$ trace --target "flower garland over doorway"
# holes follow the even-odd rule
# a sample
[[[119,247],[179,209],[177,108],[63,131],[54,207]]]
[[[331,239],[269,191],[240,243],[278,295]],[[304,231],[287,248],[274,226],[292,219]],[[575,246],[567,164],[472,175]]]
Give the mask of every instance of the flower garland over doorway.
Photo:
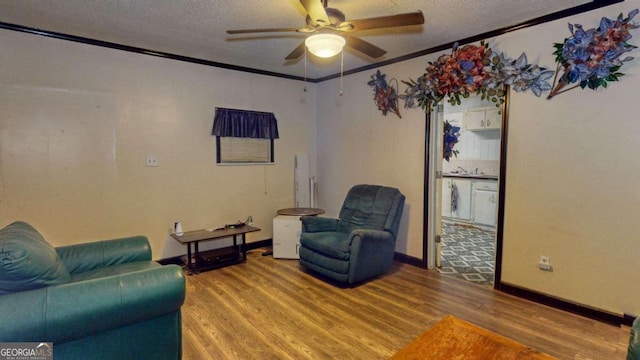
[[[504,102],[505,88],[507,84],[517,92],[532,91],[538,98],[544,91],[550,91],[548,99],[577,87],[595,89],[601,87],[606,88],[609,81],[618,81],[623,74],[618,71],[624,62],[631,61],[632,57],[621,58],[622,55],[636,48],[627,42],[631,37],[629,30],[640,27],[631,21],[638,13],[638,9],[634,9],[625,19],[621,13],[615,20],[603,17],[598,28],[584,30],[581,24],[569,25],[569,30],[572,35],[563,42],[554,45],[557,65],[557,71],[550,70],[528,62],[526,54],[522,53],[516,60],[494,51],[483,41],[479,46],[473,45],[458,46],[454,44],[451,54],[443,54],[434,62],[429,62],[424,74],[415,80],[411,79],[402,81],[407,87],[404,94],[398,96],[405,100],[405,108],[411,108],[419,106],[426,111],[431,111],[433,105],[446,98],[451,105],[459,105],[462,98],[468,97],[474,92],[494,103],[499,107]],[[578,83],[569,89],[564,86],[573,83]],[[549,81],[555,75],[552,85]]]
[[[640,11],[634,8],[625,18],[621,13],[616,19],[602,18],[598,27],[586,30],[579,24],[568,24],[571,35],[562,42],[554,44],[556,71],[528,63],[527,55],[523,53],[516,59],[508,58],[505,54],[493,51],[483,40],[479,46],[471,44],[460,47],[455,43],[450,54],[443,54],[434,62],[429,62],[423,75],[415,79],[401,80],[407,87],[403,95],[398,95],[395,87],[387,85],[386,75],[377,70],[367,84],[374,88],[374,103],[385,116],[389,110],[401,118],[398,107],[398,98],[405,100],[405,108],[414,108],[419,106],[427,112],[431,112],[433,106],[445,98],[452,105],[461,105],[461,98],[467,98],[473,93],[480,95],[482,100],[487,100],[500,107],[505,103],[506,85],[518,92],[530,91],[539,98],[543,92],[549,91],[548,99],[578,87],[594,89],[607,88],[609,82],[618,81],[624,74],[619,71],[623,64],[634,58],[629,56],[621,57],[637,47],[628,43],[631,38],[630,30],[640,27],[631,21]],[[451,156],[457,156],[458,150],[453,149],[458,140],[460,128],[445,122],[443,145],[444,159],[448,161]]]

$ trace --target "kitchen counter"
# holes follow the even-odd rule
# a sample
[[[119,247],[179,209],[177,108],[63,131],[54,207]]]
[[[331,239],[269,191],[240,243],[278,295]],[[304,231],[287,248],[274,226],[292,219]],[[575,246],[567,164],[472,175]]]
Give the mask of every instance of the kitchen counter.
[[[450,173],[443,173],[443,177],[454,178],[476,179],[481,180],[498,180],[498,176],[492,175],[472,174]]]

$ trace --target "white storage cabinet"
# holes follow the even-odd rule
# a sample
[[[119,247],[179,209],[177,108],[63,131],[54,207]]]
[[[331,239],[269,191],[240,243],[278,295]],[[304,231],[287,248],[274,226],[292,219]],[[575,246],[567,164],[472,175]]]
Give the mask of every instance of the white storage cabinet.
[[[277,215],[273,221],[273,258],[295,259],[299,259],[300,236],[302,229],[302,225],[299,216]]]

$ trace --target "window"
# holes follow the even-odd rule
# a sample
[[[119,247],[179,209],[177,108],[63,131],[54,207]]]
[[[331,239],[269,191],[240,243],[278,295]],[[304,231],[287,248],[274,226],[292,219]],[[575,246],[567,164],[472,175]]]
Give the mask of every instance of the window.
[[[216,108],[212,135],[216,136],[217,163],[236,163],[240,164],[261,163],[274,163],[274,139],[278,138],[277,122],[273,113],[221,108]]]
[[[274,162],[273,151],[273,139],[260,139],[248,138],[226,137],[216,137],[217,153],[217,163],[269,163]]]

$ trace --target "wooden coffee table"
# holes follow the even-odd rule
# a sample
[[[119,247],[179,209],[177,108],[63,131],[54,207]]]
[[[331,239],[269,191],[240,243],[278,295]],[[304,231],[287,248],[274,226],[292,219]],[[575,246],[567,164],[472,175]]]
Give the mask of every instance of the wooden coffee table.
[[[204,229],[185,232],[181,235],[173,233],[169,235],[180,243],[187,245],[187,266],[195,273],[202,271],[209,270],[246,261],[246,233],[260,231],[259,228],[247,225],[230,228],[224,228],[213,230]],[[208,251],[206,256],[199,251],[199,243],[201,242],[218,240],[233,237],[233,247],[226,249],[221,249]],[[237,236],[241,236],[241,245],[237,241]],[[192,243],[194,248],[193,258],[192,256]]]
[[[468,360],[487,360],[491,359],[516,360],[547,360],[556,358],[538,351],[512,340],[449,315],[443,319],[412,342],[391,357],[391,359],[418,359],[441,360],[461,359]]]

